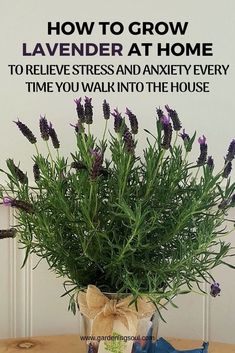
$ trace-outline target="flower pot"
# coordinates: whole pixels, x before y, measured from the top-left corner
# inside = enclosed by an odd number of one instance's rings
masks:
[[[146,298],[142,298],[137,301],[137,311],[135,304],[130,304],[132,297],[126,294],[102,293],[96,286],[88,286],[87,292],[79,292],[78,297],[79,316],[80,326],[80,335],[81,339],[86,341],[87,345],[87,352],[92,353],[135,353],[140,347],[145,345],[147,341],[155,342],[157,340],[158,326],[158,314],[154,305]]]

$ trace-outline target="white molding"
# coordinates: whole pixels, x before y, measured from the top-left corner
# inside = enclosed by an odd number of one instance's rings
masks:
[[[25,293],[25,310],[24,314],[25,318],[25,336],[29,337],[32,336],[32,330],[33,332],[32,325],[33,321],[32,320],[33,309],[32,296],[32,261],[31,256],[29,256],[26,264],[24,269],[25,273],[25,285],[24,289]]]
[[[9,277],[9,298],[10,296],[9,305],[9,315],[10,319],[9,322],[10,326],[9,329],[10,333],[10,337],[16,338],[16,317],[17,313],[16,308],[16,268],[17,264],[16,257],[16,241],[12,239],[8,239],[8,255]],[[13,212],[14,212],[10,207],[8,210],[8,227],[14,226],[15,222]]]
[[[205,342],[209,342],[210,340],[210,304],[209,289],[209,284],[205,282],[204,281],[203,288],[203,289],[206,293],[208,293],[203,296],[203,331],[202,333],[203,339]]]
[[[14,338],[22,336],[29,337],[32,335],[32,327],[33,323],[32,318],[33,307],[32,292],[32,261],[30,255],[23,269],[21,269],[25,254],[24,250],[18,249],[17,239],[8,239],[8,256],[9,278],[9,287],[7,291],[9,294],[9,333],[10,338]],[[7,224],[9,228],[17,224],[14,215],[16,211],[12,208],[9,207]]]

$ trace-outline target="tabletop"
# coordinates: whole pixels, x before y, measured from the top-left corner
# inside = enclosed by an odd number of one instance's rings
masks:
[[[57,353],[85,353],[85,343],[80,340],[78,335],[61,335],[59,336],[44,336],[28,338],[8,339],[0,340],[0,353]],[[176,349],[188,349],[199,348],[202,342],[194,340],[184,339],[166,338]],[[235,353],[235,345],[232,345],[223,343],[211,342],[209,347],[209,353]]]

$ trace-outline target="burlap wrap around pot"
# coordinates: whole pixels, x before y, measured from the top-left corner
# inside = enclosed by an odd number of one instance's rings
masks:
[[[79,306],[80,312],[88,318],[92,320],[91,333],[89,334],[96,336],[108,336],[113,334],[114,325],[120,324],[125,326],[128,335],[135,335],[137,329],[138,319],[151,316],[156,310],[155,306],[146,298],[139,298],[137,301],[137,312],[135,304],[129,305],[133,298],[132,294],[122,299],[110,299],[105,295],[94,285],[88,285],[86,292],[78,292],[77,301]]]

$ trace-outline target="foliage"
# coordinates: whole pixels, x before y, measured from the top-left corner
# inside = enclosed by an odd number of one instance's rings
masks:
[[[67,282],[72,285],[68,293],[85,288],[89,284],[94,284],[104,291],[109,292],[132,293],[135,299],[145,293],[157,304],[164,298],[169,300],[176,295],[192,289],[194,282],[202,292],[201,284],[204,280],[209,281],[214,280],[209,271],[220,264],[227,264],[226,258],[230,255],[231,246],[223,237],[231,231],[225,229],[226,211],[235,205],[233,193],[235,188],[235,184],[230,182],[228,167],[234,157],[234,141],[230,144],[224,167],[220,172],[215,173],[212,157],[207,157],[207,146],[205,137],[199,138],[200,155],[196,163],[191,163],[188,158],[192,149],[196,134],[190,138],[185,132],[178,134],[181,127],[177,113],[166,105],[167,115],[161,110],[157,109],[156,133],[147,131],[146,146],[141,156],[136,156],[135,148],[137,143],[138,122],[135,116],[127,108],[131,131],[127,126],[125,120],[116,109],[113,114],[115,132],[107,136],[107,125],[110,115],[108,103],[104,102],[105,131],[102,140],[98,141],[91,132],[92,114],[91,99],[86,98],[84,106],[76,99],[78,122],[74,127],[77,147],[68,158],[60,155],[60,145],[54,128],[42,116],[40,120],[41,136],[48,149],[48,153],[43,155],[39,152],[37,140],[28,128],[18,120],[17,124],[20,130],[37,149],[33,157],[34,184],[27,177],[11,159],[7,160],[7,171],[1,170],[6,174],[7,184],[0,187],[0,193],[4,203],[17,209],[16,215],[19,240],[26,252],[25,262],[31,252],[48,261],[49,267],[58,275],[69,278]],[[48,146],[51,138],[55,152]],[[107,152],[111,155],[110,161],[104,158]]]

